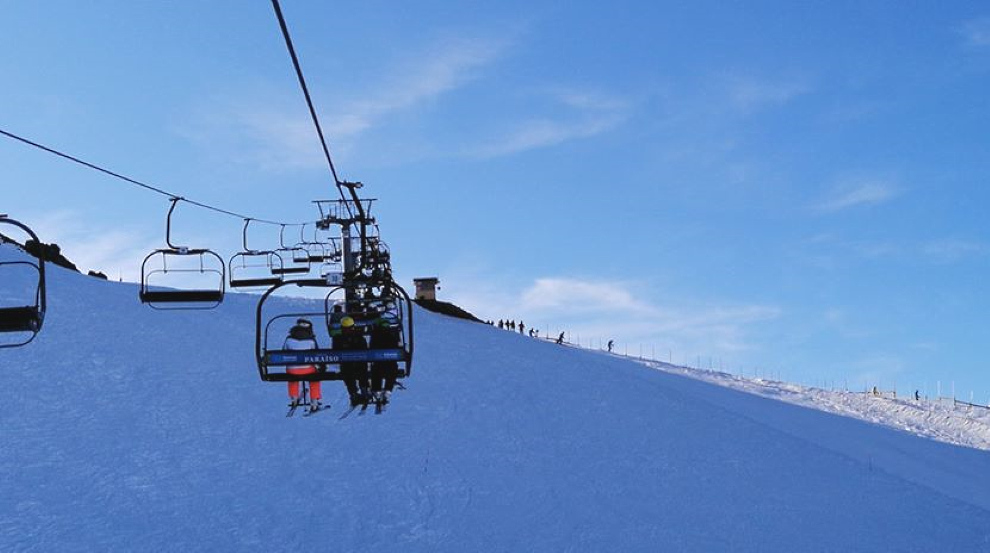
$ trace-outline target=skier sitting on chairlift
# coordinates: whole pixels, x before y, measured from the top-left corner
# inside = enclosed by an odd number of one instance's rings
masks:
[[[341,321],[344,317],[343,309],[342,305],[338,303],[333,306],[329,319],[329,332],[332,338],[341,334]]]
[[[376,361],[371,364],[371,389],[374,401],[378,404],[384,405],[388,403],[398,375],[398,363],[394,361]],[[390,349],[399,347],[400,338],[398,329],[393,326],[387,318],[379,318],[372,330],[370,340],[370,349]]]
[[[290,350],[309,350],[318,349],[318,345],[313,331],[312,324],[309,320],[301,318],[297,320],[295,325],[289,331],[288,336],[284,342],[283,349]],[[310,385],[310,411],[318,411],[322,404],[321,385],[320,381],[312,381]],[[288,391],[290,398],[290,408],[298,407],[302,400],[300,396],[300,382],[291,380],[288,384]],[[305,375],[317,373],[317,367],[313,365],[294,365],[287,367],[286,372],[292,375]]]
[[[368,362],[344,362],[340,364],[340,370],[344,383],[349,395],[351,406],[367,403],[369,397]],[[367,342],[361,332],[361,328],[356,325],[354,319],[348,315],[341,319],[341,334],[333,337],[333,350],[368,350]]]

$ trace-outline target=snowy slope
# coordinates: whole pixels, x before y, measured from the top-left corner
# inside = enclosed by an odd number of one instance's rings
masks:
[[[945,402],[873,396],[869,393],[822,389],[760,378],[749,378],[722,372],[698,369],[651,361],[641,361],[646,365],[657,369],[698,379],[769,398],[859,419],[883,425],[948,443],[986,450],[990,450],[990,408],[961,405]]]
[[[283,386],[260,382],[253,361],[253,296],[233,295],[216,311],[162,313],[139,305],[135,286],[104,282],[52,268],[48,319],[44,333],[26,349],[0,351],[0,551],[288,551],[303,547],[318,551],[990,551],[990,453],[928,440],[872,424],[754,396],[606,356],[563,347],[417,310],[417,356],[413,375],[386,414],[339,417],[344,399],[340,384],[329,385],[332,411],[309,418],[285,419]]]

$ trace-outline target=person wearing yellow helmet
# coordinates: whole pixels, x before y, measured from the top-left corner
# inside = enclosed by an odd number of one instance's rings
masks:
[[[344,362],[340,364],[341,376],[349,395],[351,406],[367,403],[369,396],[368,362]],[[362,329],[356,323],[353,317],[346,315],[340,319],[341,332],[333,337],[333,349],[351,351],[368,349],[368,345],[362,333]]]
[[[394,361],[376,361],[371,364],[371,388],[373,399],[378,406],[388,404],[398,376],[398,363]],[[398,325],[392,320],[383,317],[376,320],[370,336],[370,349],[392,349],[400,347],[400,337]]]
[[[332,337],[339,335],[342,331],[341,321],[345,314],[343,311],[343,306],[337,302],[331,310],[328,323],[329,332]]]

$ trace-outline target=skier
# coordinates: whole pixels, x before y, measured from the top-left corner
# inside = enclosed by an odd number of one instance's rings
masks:
[[[398,363],[394,361],[376,361],[371,364],[371,389],[373,398],[376,403],[383,405],[388,403],[398,375]],[[394,349],[399,347],[400,338],[398,330],[386,318],[379,318],[371,332],[370,349]]]
[[[610,354],[613,350],[614,343],[613,340],[610,339],[607,344],[607,349]]]
[[[340,364],[340,370],[344,383],[349,395],[351,407],[367,402],[368,396],[368,363],[363,362],[344,362]],[[367,342],[361,332],[360,327],[356,326],[353,318],[345,315],[341,320],[341,333],[333,338],[333,349],[338,350],[368,350]]]
[[[502,319],[501,318],[498,322],[498,327],[499,329],[503,329],[504,327],[504,323]]]
[[[282,348],[286,350],[313,350],[319,347],[314,334],[311,321],[300,317],[290,330]],[[310,411],[318,411],[322,405],[321,382],[313,380],[310,384]],[[297,408],[301,401],[300,390],[300,382],[296,381],[287,382],[290,401],[290,409]],[[307,375],[317,373],[317,367],[313,365],[293,365],[287,367],[286,372],[291,375]]]
[[[916,389],[914,396],[916,401],[920,401],[920,391]]]
[[[563,331],[561,331],[556,341],[557,344],[563,344],[564,340],[565,332]]]
[[[520,334],[523,334],[524,332],[525,326],[523,322],[521,320],[519,323],[519,330]]]
[[[341,321],[344,316],[342,305],[338,303],[333,306],[329,320],[330,336],[336,336],[341,334]]]

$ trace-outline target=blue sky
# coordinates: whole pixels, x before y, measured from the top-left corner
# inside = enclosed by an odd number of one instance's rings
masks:
[[[511,318],[593,344],[612,338],[627,350],[792,379],[935,389],[937,382],[990,397],[988,297],[982,284],[990,261],[986,218],[990,108],[990,10],[984,3],[813,2],[500,2],[286,2],[282,5],[343,178],[365,181],[402,283],[419,276],[440,276],[443,296],[488,319]],[[0,126],[190,198],[261,218],[298,221],[315,217],[309,200],[335,196],[269,2],[56,2],[8,3],[0,28]],[[163,243],[165,199],[5,140],[0,145],[2,208],[57,243],[81,265],[135,281],[143,255]],[[239,248],[241,222],[184,205],[176,214],[176,241],[215,248],[227,258]],[[277,241],[275,228],[257,227],[251,242]]]

